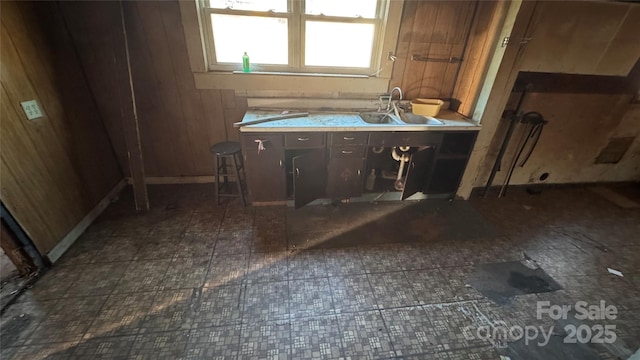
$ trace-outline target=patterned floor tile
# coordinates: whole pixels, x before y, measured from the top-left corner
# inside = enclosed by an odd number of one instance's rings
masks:
[[[405,308],[385,310],[381,312],[388,330],[394,350],[398,356],[409,355],[414,355],[431,352],[437,344],[433,334],[429,334],[427,330],[431,325],[427,317],[427,313],[420,307],[409,307]]]
[[[427,244],[406,244],[400,247],[395,251],[402,270],[412,270],[429,269],[437,267],[436,262],[431,258],[434,254]]]
[[[325,315],[333,312],[332,294],[328,278],[315,278],[317,279],[295,280],[289,281],[289,313],[295,318],[313,316]]]
[[[108,238],[104,245],[93,259],[92,263],[115,262],[120,262],[133,260],[144,243],[145,239],[133,236],[114,236],[109,238]]]
[[[368,279],[366,275],[353,275],[349,276],[338,276],[329,278],[335,310],[339,313],[344,312],[352,312],[376,309],[376,304],[372,289]]]
[[[293,320],[291,324],[291,336],[292,358],[297,359],[329,359],[344,358],[343,354],[341,336],[336,316],[327,316]]]
[[[405,274],[420,304],[426,304],[450,302],[454,301],[453,290],[449,287],[448,283],[437,269],[428,270],[406,271]]]
[[[180,244],[181,234],[150,234],[145,240],[144,244],[142,244],[135,257],[135,260],[153,260],[174,259],[176,254],[180,248]]]
[[[109,236],[94,236],[84,233],[69,249],[57,262],[57,266],[69,266],[93,263],[96,256],[109,240]]]
[[[198,212],[194,213],[189,222],[187,227],[187,231],[193,233],[215,233],[219,230],[224,214],[222,211],[208,211],[206,212]]]
[[[32,298],[41,301],[57,299],[60,299],[66,296],[68,289],[73,285],[75,281],[79,279],[88,265],[75,265],[73,266],[68,266],[54,267],[46,273],[32,287],[29,292],[33,295]]]
[[[107,296],[98,296],[94,297],[70,298],[58,302],[39,325],[25,343],[26,345],[60,342],[76,342],[81,340],[84,334],[97,316],[100,310],[106,301]]]
[[[257,322],[271,320],[280,320],[289,318],[289,289],[288,282],[271,282],[267,283],[253,283],[247,284],[243,289],[243,309],[242,307],[243,320],[247,322]]]
[[[286,228],[282,225],[276,223],[272,224],[267,224],[259,226],[258,225],[254,226],[251,248],[251,252],[263,252],[286,251],[287,249]]]
[[[229,206],[228,205],[222,222],[220,227],[221,233],[222,231],[251,229],[254,223],[254,216],[255,208],[240,208]]]
[[[243,229],[221,230],[218,235],[216,245],[214,250],[214,254],[237,254],[250,253],[252,244],[252,230],[250,229]]]
[[[198,328],[216,326],[238,324],[241,322],[242,307],[242,298],[241,285],[230,285],[228,286],[221,286],[213,288],[204,288],[202,292],[200,302],[196,310],[196,314],[194,318],[194,327]]]
[[[248,265],[249,254],[219,254],[214,256],[213,257],[208,272],[205,279],[205,287],[213,287],[234,284],[238,284],[243,281]]]
[[[193,300],[194,296],[194,289],[181,289],[179,290],[167,290],[157,292],[152,305],[142,324],[145,332],[157,332],[190,329],[194,316]]]
[[[469,285],[468,279],[469,275],[474,271],[474,266],[462,266],[458,267],[451,267],[438,269],[444,278],[453,292],[454,298],[457,300],[463,300],[484,299],[483,295]]]
[[[124,274],[116,285],[113,292],[117,294],[123,293],[140,292],[145,292],[159,290],[162,288],[162,282],[171,263],[171,260],[138,260],[130,263],[127,267]]]
[[[395,353],[393,352],[389,336],[385,327],[383,319],[378,311],[363,312],[348,314],[342,314],[337,316],[338,324],[340,331],[345,357],[355,359],[383,359],[395,357]]]
[[[176,253],[174,257],[178,258],[191,257],[197,258],[198,257],[210,257],[213,253],[215,245],[215,238],[209,234],[195,233],[186,233],[179,241]]]
[[[419,305],[419,301],[413,291],[411,285],[403,272],[396,272],[392,273],[376,273],[367,275],[373,291],[375,300],[378,308],[390,308]]]
[[[48,313],[57,308],[58,301],[52,300],[30,302],[16,303],[7,308],[0,321],[0,348],[18,346],[24,345],[43,320],[46,319]]]
[[[272,252],[264,253],[254,252],[250,254],[249,265],[246,277],[248,282],[254,282],[258,283],[262,282],[281,281],[285,281],[288,279],[287,272],[287,258],[289,254],[286,252]]]
[[[258,359],[281,360],[292,359],[291,354],[291,338],[289,322],[276,322],[271,321],[252,325],[242,325],[240,344],[240,352],[239,359]]]
[[[288,276],[290,280],[306,279],[320,277],[325,277],[327,273],[324,253],[323,250],[302,250],[300,251],[294,251],[288,259]]]
[[[45,344],[12,348],[9,348],[5,354],[6,349],[2,349],[2,353],[0,353],[0,358],[4,360],[21,360],[25,359],[34,360],[57,360],[70,359],[71,354],[75,351],[76,343],[56,343],[52,344]]]
[[[426,312],[431,326],[426,329],[428,339],[435,339],[436,344],[428,347],[428,352],[437,352],[474,347],[488,346],[492,344],[487,340],[469,336],[477,326],[485,324],[484,319],[479,319],[475,314],[473,303],[470,302],[465,304],[449,304],[423,305],[423,308]]]
[[[70,297],[87,296],[108,295],[115,289],[116,285],[124,274],[129,262],[113,262],[111,263],[104,263],[92,264],[87,267],[73,284],[67,291],[66,296]]]
[[[132,346],[136,336],[119,336],[117,337],[95,338],[84,341],[77,346],[70,359],[122,359],[126,358]]]
[[[180,289],[201,287],[203,285],[210,259],[206,257],[202,258],[191,258],[175,259],[170,262],[166,275],[163,280],[162,284],[163,289]]]
[[[136,293],[116,295],[111,295],[106,302],[84,336],[84,339],[89,339],[97,337],[133,335],[138,334],[147,315],[150,311],[155,294],[155,292],[147,292],[145,293]]]
[[[148,333],[136,336],[135,340],[129,353],[128,358],[138,360],[170,360],[182,358],[184,357],[186,345],[188,340],[188,331],[174,331],[170,332]]]
[[[401,262],[397,255],[397,251],[398,245],[394,244],[387,244],[385,245],[379,245],[361,248],[359,249],[363,265],[367,273],[377,273],[402,270]]]
[[[325,249],[324,254],[326,261],[327,276],[335,276],[365,274],[365,269],[362,263],[359,252],[357,248],[339,248],[337,249]]]
[[[186,349],[186,359],[236,359],[239,354],[241,327],[240,325],[231,325],[229,326],[212,327],[192,330],[189,336],[189,340]]]
[[[436,267],[456,267],[470,265],[470,262],[467,260],[464,252],[459,250],[464,247],[460,244],[456,245],[450,242],[437,242],[439,243],[430,244],[431,256],[433,263]]]
[[[497,359],[501,358],[495,348],[491,347],[481,347],[477,348],[464,349],[449,352],[445,352],[450,360],[474,360]]]

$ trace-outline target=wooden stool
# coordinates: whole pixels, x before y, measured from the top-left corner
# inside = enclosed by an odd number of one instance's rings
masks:
[[[216,187],[215,188],[215,194],[216,204],[220,206],[220,197],[240,197],[246,208],[246,202],[244,192],[244,184],[245,180],[244,167],[240,144],[238,142],[229,141],[217,143],[210,147],[210,152],[214,155]],[[235,177],[239,194],[234,194],[230,191],[228,177],[231,176]],[[230,173],[227,164],[227,158],[231,159],[234,174]],[[226,193],[220,192],[222,186],[226,188]],[[219,182],[221,175],[223,178],[223,183]],[[242,178],[240,174],[242,171]]]

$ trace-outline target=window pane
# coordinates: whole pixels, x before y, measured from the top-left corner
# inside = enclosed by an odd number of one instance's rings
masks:
[[[323,14],[329,16],[359,17],[368,18],[375,18],[376,14],[377,0],[305,0],[305,12],[308,14],[318,15]]]
[[[374,32],[375,28],[373,24],[340,23],[334,22],[327,22],[307,21],[306,26],[305,49],[305,65],[310,66],[324,66],[357,67],[366,68],[370,67],[373,44]]]
[[[217,8],[224,9],[228,8],[238,10],[268,11],[272,10],[276,12],[287,12],[287,0],[209,0],[209,6],[212,8]]]
[[[251,64],[288,64],[288,27],[286,18],[277,18],[213,14],[211,18],[216,57],[216,62],[241,63],[244,52],[249,55]]]

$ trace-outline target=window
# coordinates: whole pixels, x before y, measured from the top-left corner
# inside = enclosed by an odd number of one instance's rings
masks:
[[[242,71],[242,57],[245,52],[249,55],[252,72],[279,72],[369,75],[376,72],[381,64],[385,26],[390,0],[201,0],[201,6],[206,55],[210,70]]]

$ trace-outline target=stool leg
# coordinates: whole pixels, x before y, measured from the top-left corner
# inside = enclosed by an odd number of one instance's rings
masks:
[[[224,186],[226,193],[229,193],[228,176],[227,157],[222,155],[221,160],[221,164],[223,180]]]
[[[220,198],[219,194],[220,188],[219,190],[220,185],[219,168],[219,158],[216,154],[214,157],[215,158],[214,163],[215,161],[215,197],[216,205],[220,205]]]
[[[235,154],[232,155],[233,167],[235,172],[238,189],[244,207],[246,207],[246,204],[245,197],[243,189],[238,166],[238,162]]]

